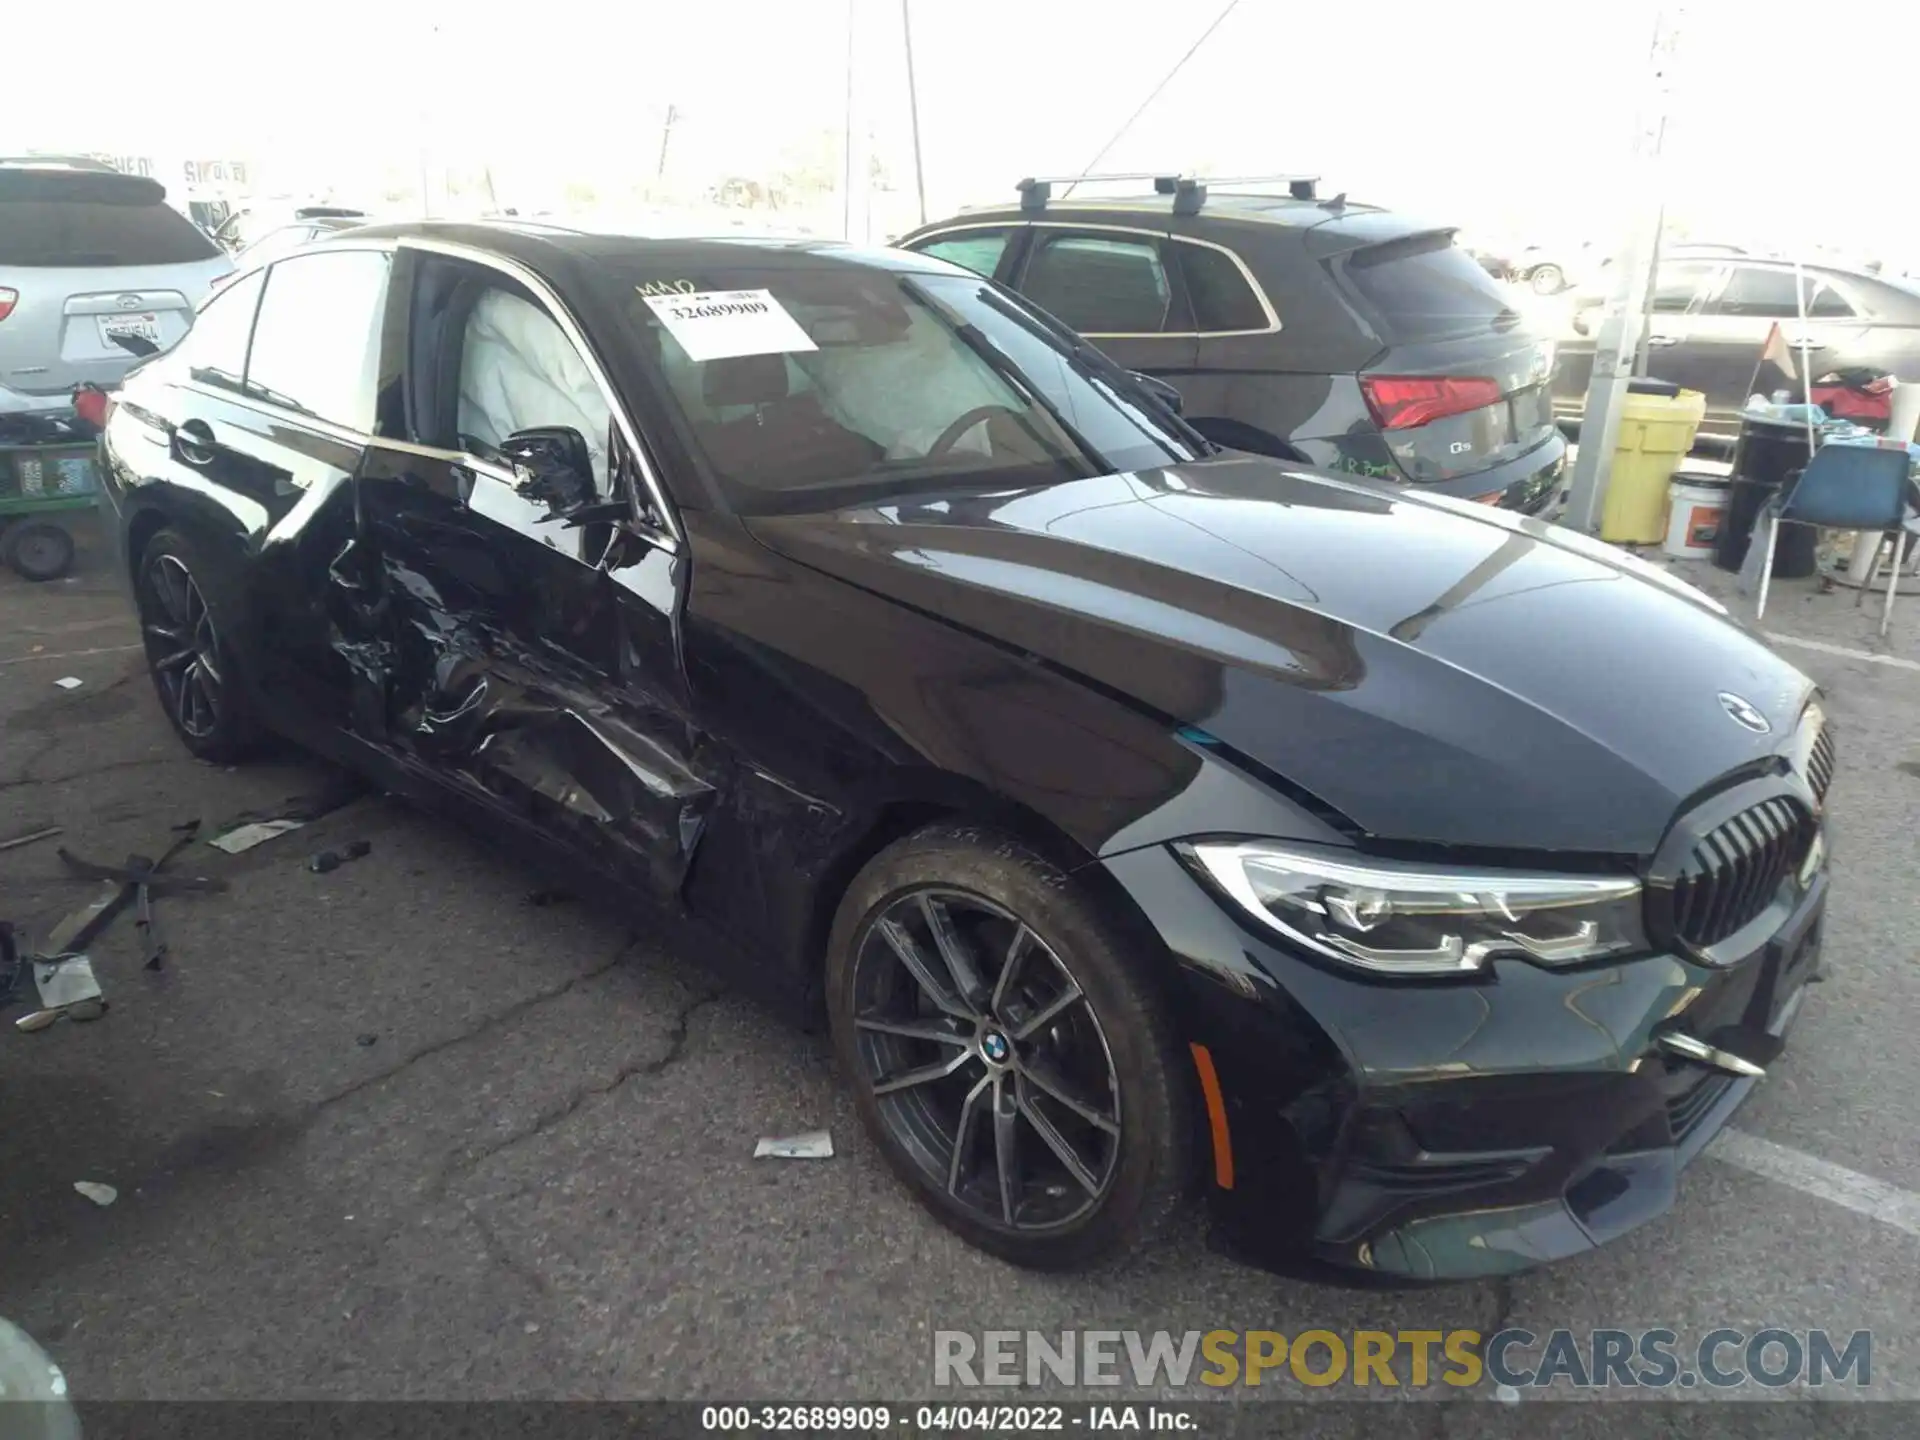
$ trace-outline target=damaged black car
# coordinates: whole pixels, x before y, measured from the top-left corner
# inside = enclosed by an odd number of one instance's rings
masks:
[[[1111,1260],[1165,1228],[1197,1187],[1229,1248],[1275,1267],[1311,1262],[1403,1281],[1499,1274],[1588,1250],[1667,1210],[1681,1170],[1756,1085],[1817,971],[1826,883],[1822,806],[1835,757],[1814,687],[1701,594],[1596,541],[1491,509],[1215,449],[1157,391],[994,283],[930,257],[809,243],[629,239],[514,226],[422,224],[358,229],[235,277],[207,304],[186,341],[132,375],[105,427],[106,485],[161,707],[193,753],[225,762],[278,734],[477,827],[803,1015],[824,1013],[867,1131],[911,1192],[955,1232],[1011,1262],[1059,1269]]]

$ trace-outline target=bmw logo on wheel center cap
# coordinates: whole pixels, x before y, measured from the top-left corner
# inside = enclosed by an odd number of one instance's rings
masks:
[[[982,1053],[987,1060],[996,1064],[1005,1063],[1012,1054],[1010,1042],[1001,1033],[989,1031],[983,1038],[981,1042]]]

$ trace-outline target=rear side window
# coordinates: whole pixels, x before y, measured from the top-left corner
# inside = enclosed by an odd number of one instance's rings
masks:
[[[247,391],[267,400],[364,433],[373,430],[383,313],[391,258],[385,252],[353,250],[292,257],[271,266],[255,326],[246,375]]]
[[[1356,251],[1344,261],[1344,279],[1382,327],[1382,338],[1399,344],[1486,333],[1518,322],[1498,283],[1445,233],[1411,236]]]
[[[245,374],[249,341],[266,274],[263,270],[236,280],[209,298],[195,317],[193,327],[181,347],[192,380],[239,390]]]
[[[1172,293],[1156,241],[1076,234],[1043,235],[1020,288],[1034,302],[1073,329],[1090,334],[1158,334],[1166,328]]]
[[[1174,246],[1195,318],[1195,328],[1203,333],[1263,330],[1270,324],[1266,313],[1237,262],[1225,252],[1202,245],[1180,242]]]
[[[952,263],[989,278],[994,275],[1011,237],[1010,230],[978,230],[945,237],[915,247],[919,252]]]
[[[6,198],[0,194],[0,265],[27,267],[89,268],[152,266],[198,262],[218,256],[219,248],[185,217],[161,201],[124,203],[106,199]]]

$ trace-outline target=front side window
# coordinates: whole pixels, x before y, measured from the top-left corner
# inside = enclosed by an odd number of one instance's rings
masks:
[[[994,275],[1011,238],[1011,230],[972,230],[935,239],[912,247],[917,251],[958,265],[986,277]]]
[[[1033,302],[1074,329],[1089,334],[1157,334],[1167,329],[1172,291],[1155,240],[1043,232],[1020,288]]]
[[[1651,307],[1658,313],[1684,314],[1699,311],[1719,272],[1713,265],[1682,265],[1661,267],[1655,285]]]
[[[363,433],[373,430],[382,325],[391,256],[381,251],[350,250],[291,257],[270,266],[255,328],[246,376],[247,391],[257,397]]]
[[[179,350],[192,380],[238,391],[243,387],[251,332],[265,282],[265,271],[258,271],[229,283],[204,302]]]
[[[1734,268],[1730,279],[1717,304],[1717,311],[1723,315],[1777,318],[1796,318],[1800,312],[1794,272],[1790,270],[1740,266]]]
[[[637,264],[619,272],[626,310],[685,437],[732,507],[746,514],[818,508],[880,498],[987,488],[1019,488],[1194,459],[1199,452],[1186,432],[1140,402],[1111,363],[984,280],[841,265],[775,270],[732,268],[691,277],[658,275]]]

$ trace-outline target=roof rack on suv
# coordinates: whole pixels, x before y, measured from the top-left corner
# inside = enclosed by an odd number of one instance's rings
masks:
[[[297,208],[294,212],[294,219],[299,220],[326,219],[343,219],[366,218],[366,212],[358,209],[327,205],[314,205]]]
[[[1017,185],[1022,210],[1031,213],[1044,211],[1050,199],[1053,184],[1066,184],[1069,189],[1081,184],[1151,181],[1156,194],[1173,196],[1173,214],[1196,215],[1205,203],[1208,186],[1247,186],[1285,183],[1290,198],[1301,200],[1315,199],[1318,176],[1292,174],[1221,179],[1149,172],[1024,178]]]

